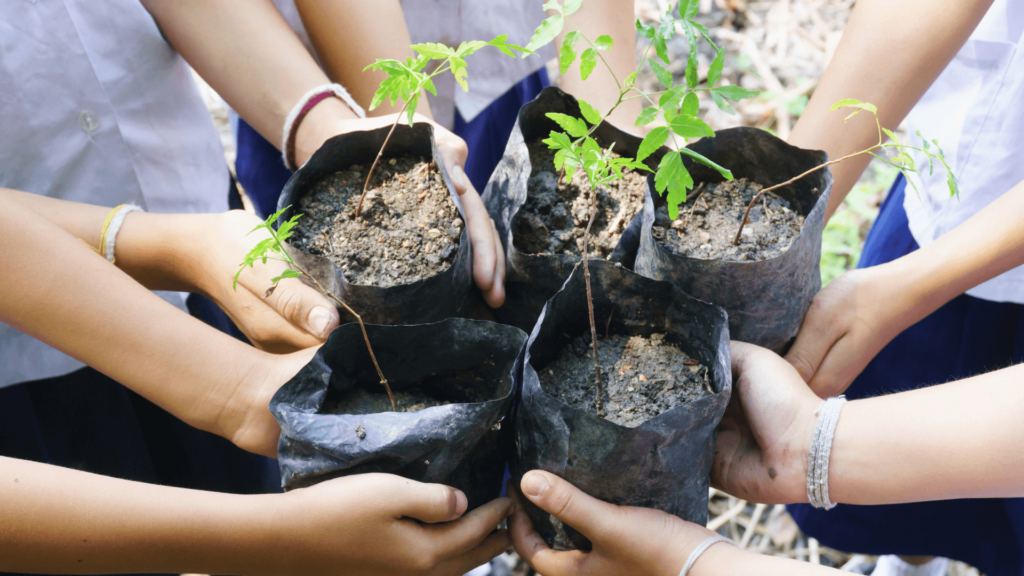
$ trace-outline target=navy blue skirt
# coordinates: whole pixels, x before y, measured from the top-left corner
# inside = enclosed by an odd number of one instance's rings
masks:
[[[469,151],[465,170],[474,187],[481,193],[503,154],[521,106],[533,99],[550,83],[546,71],[542,68],[516,85],[494,102],[471,121],[467,123],[457,112],[453,132],[465,140]],[[254,204],[258,213],[265,218],[276,211],[279,196],[291,173],[283,164],[280,151],[242,120],[238,119],[236,171],[239,181]]]
[[[827,546],[854,553],[944,556],[969,563],[990,576],[1024,576],[1024,499],[976,499],[877,506],[840,505],[830,511],[817,510],[804,503],[787,507],[801,529]],[[977,375],[1024,361],[1024,307],[1011,303],[995,303],[962,294],[896,337],[871,362],[847,390],[846,397],[856,399],[909,390]],[[858,268],[864,268],[892,261],[919,248],[909,230],[903,205],[906,181],[901,176],[893,185],[868,236]]]

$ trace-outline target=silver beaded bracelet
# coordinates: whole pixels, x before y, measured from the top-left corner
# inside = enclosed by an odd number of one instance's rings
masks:
[[[809,449],[806,479],[807,494],[809,503],[816,508],[830,510],[837,505],[830,500],[828,490],[829,464],[833,440],[840,413],[847,400],[844,395],[824,400],[819,408],[815,413],[818,417],[812,441]]]
[[[726,542],[733,544],[732,540],[724,536],[718,535],[710,537],[695,548],[688,558],[679,575],[680,576],[686,576],[695,563],[704,552],[713,545],[720,542]]]

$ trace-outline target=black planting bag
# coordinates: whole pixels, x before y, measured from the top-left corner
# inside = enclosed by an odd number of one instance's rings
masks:
[[[378,324],[412,324],[433,322],[452,317],[463,317],[470,314],[470,309],[481,305],[482,299],[473,285],[471,246],[465,225],[452,266],[435,276],[411,283],[384,288],[349,283],[335,264],[325,257],[311,254],[288,246],[291,256],[327,289],[361,315],[364,322]],[[300,201],[320,180],[352,165],[371,166],[391,127],[383,127],[375,130],[346,133],[329,139],[287,182],[278,203],[279,210],[287,206],[292,207],[282,215],[278,224],[301,212]],[[432,159],[436,168],[440,170],[449,191],[460,213],[465,221],[463,208],[434,142],[433,127],[425,122],[410,127],[404,124],[397,126],[385,149],[382,161],[392,157],[411,155]],[[340,310],[343,321],[350,315],[344,310]]]
[[[500,321],[528,331],[532,328],[544,304],[562,285],[581,258],[569,255],[531,255],[518,251],[513,242],[513,223],[526,200],[532,167],[526,142],[539,138],[546,139],[552,130],[562,131],[560,127],[544,114],[555,112],[583,118],[577,100],[556,87],[547,87],[532,101],[521,108],[504,154],[485,188],[483,199],[496,226],[505,251],[507,268],[505,305],[493,312]],[[591,136],[605,149],[614,142],[614,150],[625,156],[634,157],[642,140],[603,122]],[[609,259],[631,268],[638,247],[642,210],[627,225]],[[646,160],[647,166],[656,166],[667,149],[663,147]]]
[[[656,508],[702,525],[707,521],[709,476],[713,460],[717,429],[732,391],[729,335],[726,316],[722,308],[693,299],[669,283],[649,280],[610,262],[589,259],[594,309],[600,338],[611,315],[608,334],[645,336],[664,332],[667,340],[707,367],[714,394],[671,409],[635,428],[627,428],[594,416],[546,394],[539,374],[574,338],[590,332],[583,270],[581,265],[547,303],[528,341],[524,363],[521,397],[514,410],[516,449],[512,469],[516,487],[524,474],[534,468],[549,471],[569,481],[588,494],[613,504]],[[534,526],[549,544],[589,550],[591,544],[583,536],[523,499]]]
[[[300,488],[335,477],[372,472],[391,473],[422,482],[443,483],[465,491],[472,508],[498,496],[507,458],[499,428],[513,401],[526,335],[518,329],[485,321],[450,319],[438,323],[403,326],[366,325],[375,355],[393,391],[397,392],[416,385],[438,399],[454,402],[413,412],[382,412],[362,414],[322,414],[325,400],[344,398],[362,388],[386,396],[369,356],[359,325],[351,322],[336,329],[311,361],[276,393],[269,406],[282,429],[278,455],[284,489]],[[479,402],[466,402],[467,391],[489,399]],[[446,375],[445,384],[437,376]]]
[[[672,254],[653,238],[652,229],[655,219],[655,202],[660,202],[654,189],[653,177],[649,177],[639,248],[634,269],[643,276],[671,282],[692,296],[723,307],[729,315],[729,330],[733,339],[755,344],[782,352],[795,337],[813,298],[821,287],[820,268],[821,244],[825,212],[832,185],[832,176],[826,167],[774,192],[791,203],[792,207],[806,217],[802,229],[787,251],[777,257],[755,262],[728,262],[721,260],[707,260]],[[827,161],[825,152],[796,148],[763,130],[751,128],[734,128],[720,131],[714,138],[703,138],[687,146],[733,172],[736,179],[746,178],[767,187],[783,182]],[[695,182],[719,182],[724,179],[719,173],[684,156],[684,161]]]

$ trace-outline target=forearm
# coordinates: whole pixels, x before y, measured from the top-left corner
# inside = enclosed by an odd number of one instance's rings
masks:
[[[170,43],[209,84],[251,125],[265,138],[276,146],[280,145],[284,122],[289,112],[306,92],[329,81],[270,0],[142,0]],[[331,98],[316,105],[300,125],[296,140],[296,160],[300,165],[328,138],[336,133],[335,124],[357,117],[342,101]]]
[[[586,0],[581,9],[567,18],[570,22],[556,39],[554,45],[556,50],[560,49],[565,33],[578,28],[592,43],[599,35],[610,35],[614,42],[613,49],[600,53],[607,64],[600,62],[586,81],[581,79],[578,62],[562,77],[561,86],[567,92],[586,101],[604,114],[617,102],[620,86],[630,74],[636,70],[636,33],[633,16],[634,2],[621,0]],[[640,97],[622,102],[608,119],[611,123],[626,130],[633,130],[635,121],[642,108]],[[580,39],[577,44],[577,51],[581,53],[588,45]]]
[[[837,570],[819,565],[754,553],[726,543],[714,545],[702,554],[689,572],[689,576],[716,576],[746,574],[762,576],[820,576],[830,574],[840,574]]]
[[[880,281],[896,288],[894,297],[905,303],[901,307],[903,317],[898,319],[901,329],[915,323],[960,294],[1007,271],[1024,264],[1024,181],[950,232],[924,247],[892,262],[879,266],[876,272]],[[950,198],[948,202],[957,202],[957,198]]]
[[[1024,404],[1024,364],[964,380],[898,394],[848,402],[840,415],[833,444],[829,469],[829,494],[834,501],[853,504],[883,504],[961,498],[1024,497],[1024,450],[1024,425],[1021,418],[1021,408]]]
[[[260,541],[268,512],[269,496],[238,496],[157,486],[105,477],[59,467],[0,457],[0,534],[0,572],[76,573],[91,574],[131,572],[229,574],[256,573],[260,555],[268,543]]]
[[[410,47],[412,43],[399,0],[379,0],[372,2],[361,0],[344,0],[329,2],[317,0],[296,0],[296,5],[310,39],[331,78],[345,86],[356,101],[367,110],[368,115],[380,116],[399,112],[404,103],[399,101],[393,106],[385,102],[373,111],[368,111],[374,92],[387,75],[384,71],[363,70],[377,59],[394,59],[403,61],[408,57],[417,56]],[[426,98],[420,98],[416,111],[427,117],[433,118]]]
[[[832,103],[847,97],[876,104],[881,125],[891,129],[896,128],[955,55],[991,5],[992,0],[860,0],[855,6],[834,56],[801,117],[792,132],[788,142],[804,148],[825,150],[831,158],[838,158],[869,147],[877,142],[877,129],[870,115],[861,114],[844,124],[844,114],[828,112]],[[831,217],[858,179],[870,160],[866,155],[830,167],[835,179],[825,218]]]
[[[15,201],[9,201],[0,215],[0,240],[4,244],[3,261],[12,281],[0,283],[0,320],[39,339],[114,378],[194,426],[230,437],[225,425],[248,399],[237,393],[242,382],[252,372],[258,375],[269,361],[268,356],[182,313],[132,280],[70,234]]]

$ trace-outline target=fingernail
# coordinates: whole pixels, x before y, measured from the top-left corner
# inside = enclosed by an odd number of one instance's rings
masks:
[[[332,318],[330,310],[325,307],[319,306],[312,309],[307,318],[309,332],[314,335],[320,337],[324,337]]]
[[[456,509],[457,511],[457,515],[460,516],[467,510],[468,506],[468,500],[466,495],[462,491],[456,490],[457,505]]]
[[[549,487],[547,480],[541,474],[533,473],[528,473],[524,478],[522,484],[522,489],[526,495],[534,499],[540,498],[542,495]]]

